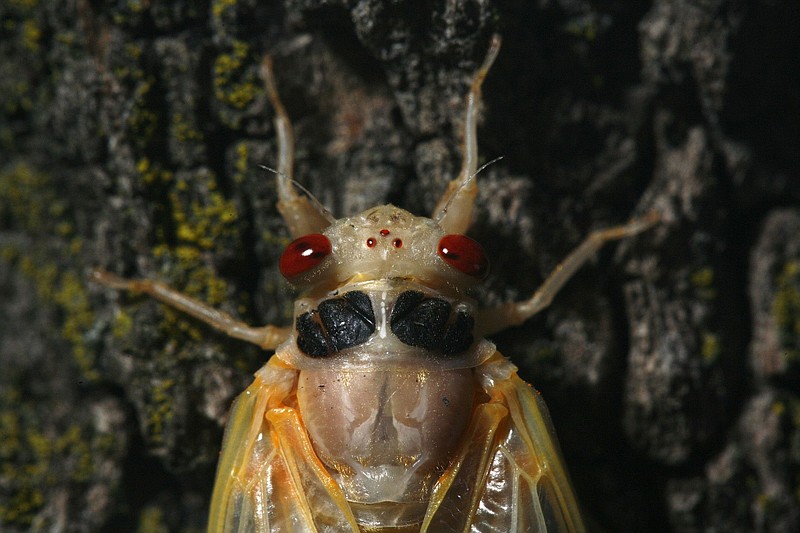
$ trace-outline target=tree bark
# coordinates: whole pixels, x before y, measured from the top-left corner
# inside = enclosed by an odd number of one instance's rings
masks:
[[[360,0],[61,2],[9,1],[0,6],[0,460],[0,530],[11,531],[189,530],[203,528],[228,406],[270,354],[230,339],[145,298],[89,283],[89,269],[99,266],[124,276],[159,279],[253,324],[290,324],[294,295],[276,267],[288,237],[277,211],[274,176],[258,165],[277,166],[273,112],[258,74],[263,54],[271,54],[281,95],[296,130],[296,179],[339,217],[387,202],[427,215],[458,170],[465,95],[493,32],[503,35],[503,49],[485,84],[479,142],[482,161],[505,157],[482,172],[473,236],[484,244],[493,266],[480,298],[487,305],[526,298],[558,262],[590,232],[657,209],[663,219],[652,231],[608,247],[575,277],[542,315],[492,338],[548,402],[578,497],[596,531],[800,531],[800,396],[800,68],[799,6],[794,2],[666,1],[614,3],[465,0],[431,2]]]

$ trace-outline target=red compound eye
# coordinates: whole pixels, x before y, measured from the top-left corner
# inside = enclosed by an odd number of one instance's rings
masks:
[[[487,275],[489,266],[488,261],[482,248],[479,243],[470,238],[463,235],[455,234],[451,234],[443,237],[440,241],[438,247],[438,255],[451,266],[460,271],[476,278],[481,279]]]
[[[319,265],[331,252],[331,244],[328,238],[321,234],[310,234],[299,238],[289,244],[281,256],[279,263],[279,268],[283,276],[287,278],[291,278],[307,271]]]

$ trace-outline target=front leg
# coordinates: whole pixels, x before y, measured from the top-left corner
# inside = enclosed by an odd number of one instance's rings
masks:
[[[148,280],[133,280],[122,278],[106,271],[94,268],[89,279],[115,289],[147,294],[165,304],[181,311],[232,337],[255,344],[266,350],[273,350],[287,338],[291,332],[291,327],[278,327],[270,325],[259,327],[252,327],[240,321],[228,314],[212,307],[205,303],[184,294],[160,282]]]
[[[530,299],[519,302],[513,302],[494,308],[482,310],[477,317],[481,336],[485,336],[522,323],[551,304],[554,296],[585,262],[590,258],[607,242],[637,235],[649,228],[660,219],[658,213],[651,212],[642,218],[634,219],[627,224],[593,232],[555,268]]]

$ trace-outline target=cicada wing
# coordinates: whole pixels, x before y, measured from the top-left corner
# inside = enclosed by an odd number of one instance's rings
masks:
[[[321,463],[314,452],[298,412],[285,402],[296,392],[297,372],[274,359],[258,372],[252,385],[235,400],[226,430],[211,503],[208,533],[339,532],[358,532],[358,527],[342,491]]]
[[[585,531],[578,506],[558,449],[546,407],[530,386],[517,376],[514,366],[496,357],[485,365],[496,365],[494,369],[483,375],[482,383],[491,400],[477,406],[459,453],[434,490],[422,531],[429,532],[455,532],[568,533]]]

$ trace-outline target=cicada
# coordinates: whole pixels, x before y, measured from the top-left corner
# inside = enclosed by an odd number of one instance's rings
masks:
[[[293,239],[280,258],[280,271],[299,292],[292,327],[252,327],[156,281],[124,279],[97,269],[93,279],[115,288],[145,293],[230,335],[275,352],[233,406],[226,429],[210,509],[208,532],[312,532],[409,531],[434,532],[580,532],[586,529],[560,454],[545,403],[485,336],[523,322],[547,306],[571,275],[606,242],[640,233],[655,221],[652,215],[592,234],[565,259],[528,300],[481,310],[470,294],[487,274],[488,260],[480,245],[466,235],[477,193],[477,111],[482,83],[499,50],[500,40],[495,37],[466,97],[462,168],[428,219],[389,204],[336,220],[310,196],[301,193],[292,178],[293,138],[290,122],[279,98],[269,59],[261,69],[275,114],[279,148],[277,176],[278,208]]]

